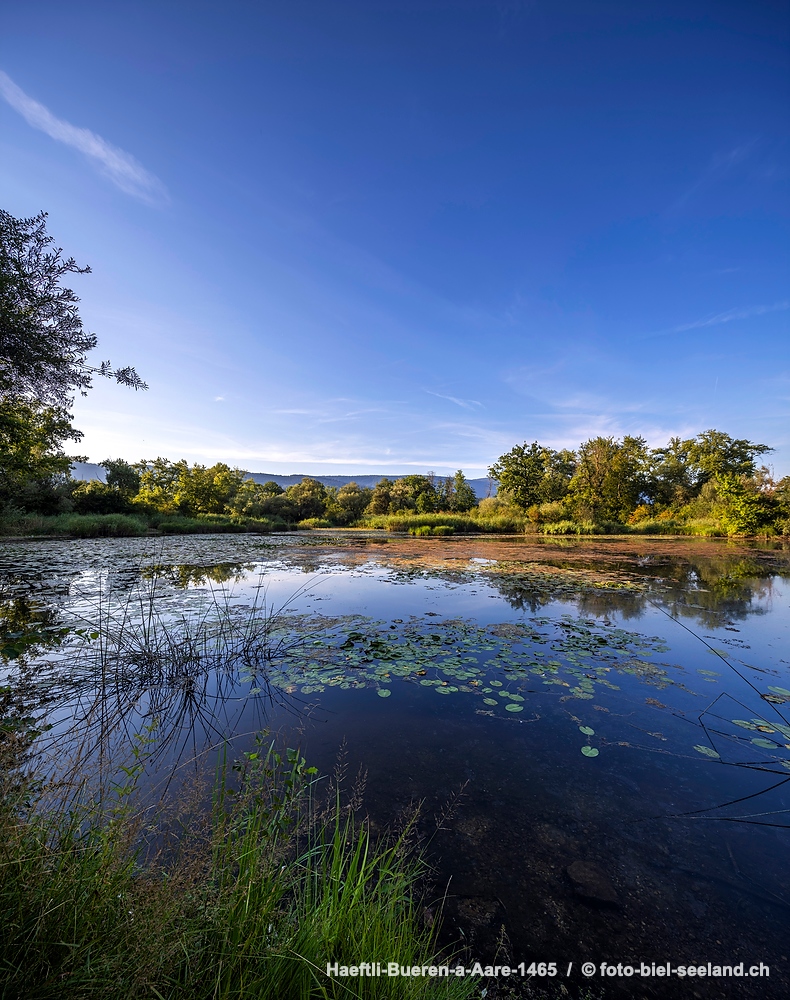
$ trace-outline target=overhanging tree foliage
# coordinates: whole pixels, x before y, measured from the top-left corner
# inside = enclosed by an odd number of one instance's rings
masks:
[[[133,367],[114,368],[109,361],[93,367],[87,363],[87,354],[98,345],[96,337],[84,329],[77,306],[79,299],[73,291],[60,283],[66,275],[89,273],[89,267],[79,267],[73,258],[65,258],[46,231],[47,212],[25,219],[19,219],[0,209],[0,396],[9,399],[35,400],[39,403],[68,409],[76,391],[85,394],[95,375],[111,378],[120,384],[143,390],[146,386]]]

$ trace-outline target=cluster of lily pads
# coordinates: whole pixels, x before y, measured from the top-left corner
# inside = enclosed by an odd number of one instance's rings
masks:
[[[711,759],[723,760],[724,741],[731,747],[735,747],[740,752],[747,748],[771,751],[767,761],[768,766],[779,765],[790,771],[790,724],[781,717],[779,721],[769,720],[763,717],[754,717],[750,719],[731,719],[732,725],[738,727],[738,731],[731,732],[717,728],[710,735],[717,738],[718,749],[711,745],[698,744],[693,747],[697,752]],[[763,699],[774,705],[790,702],[790,690],[777,686],[768,686],[768,693],[761,695]],[[756,735],[740,735],[739,730],[745,730]],[[765,754],[761,754],[760,767],[765,763]],[[748,767],[751,762],[738,761]]]
[[[459,619],[431,621],[428,617],[377,621],[356,616],[328,621],[325,629],[308,644],[292,647],[271,663],[266,672],[269,684],[289,694],[316,695],[334,687],[344,690],[373,688],[381,698],[389,697],[397,681],[432,689],[440,696],[463,694],[479,699],[479,711],[488,714],[508,713],[515,716],[524,710],[526,698],[537,682],[567,698],[592,700],[597,687],[619,689],[609,676],[613,670],[624,670],[642,677],[662,685],[670,683],[667,673],[642,657],[667,650],[661,641],[593,620],[576,619],[568,615],[559,619],[539,618],[530,623],[505,623],[482,626]],[[597,749],[586,756],[597,756]]]

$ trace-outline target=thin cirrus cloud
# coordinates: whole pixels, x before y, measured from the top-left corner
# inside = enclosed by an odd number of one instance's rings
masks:
[[[646,335],[648,337],[665,336],[728,323],[739,320],[747,319],[790,309],[790,300],[785,300],[769,305],[762,305],[738,309],[733,309],[705,318]]]
[[[471,410],[477,407],[483,407],[482,403],[476,400],[470,399],[468,400],[436,392],[431,390],[425,389],[425,392],[438,398],[447,400],[462,408]]]
[[[7,103],[23,117],[30,126],[43,132],[55,140],[75,149],[87,158],[122,191],[150,205],[160,205],[168,201],[167,189],[158,178],[147,170],[130,154],[114,146],[88,129],[75,126],[55,116],[45,106],[29,96],[4,72],[0,70],[0,93]]]

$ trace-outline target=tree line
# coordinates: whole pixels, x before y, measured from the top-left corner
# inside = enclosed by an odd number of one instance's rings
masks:
[[[273,481],[258,483],[241,470],[219,462],[211,467],[158,459],[131,464],[119,459],[101,463],[106,472],[106,481],[64,482],[61,486],[62,501],[77,513],[152,513],[193,517],[216,515],[252,519],[267,519],[285,524],[312,521],[344,526],[356,523],[366,515],[439,512],[466,513],[477,505],[477,497],[461,470],[451,477],[411,475],[395,479],[383,478],[374,488],[362,487],[352,481],[339,488],[327,486],[310,476],[284,489]]]
[[[594,437],[574,449],[555,450],[536,441],[515,446],[490,466],[489,474],[499,485],[499,495],[479,501],[461,471],[450,477],[415,475],[381,480],[373,490],[352,483],[335,490],[310,477],[284,490],[274,482],[257,484],[247,475],[222,463],[209,467],[159,459],[132,464],[119,459],[105,461],[106,482],[79,483],[70,477],[72,463],[87,458],[66,453],[67,442],[79,442],[83,434],[70,423],[73,395],[87,392],[95,375],[135,389],[148,388],[133,368],[87,362],[97,338],[83,328],[76,294],[61,283],[67,275],[88,273],[56,247],[46,230],[46,213],[20,220],[0,209],[0,517],[21,513],[148,513],[179,516],[266,519],[273,525],[308,521],[350,526],[365,518],[396,516],[427,517],[443,513],[468,517],[470,524],[564,532],[623,527],[655,530],[694,524],[727,534],[790,533],[790,476],[777,481],[758,460],[772,448],[710,429],[688,439],[673,437],[664,448],[649,448],[643,437]]]
[[[649,449],[645,438],[625,435],[622,439],[599,436],[582,443],[577,450],[554,450],[535,441],[514,447],[489,467],[489,474],[499,482],[499,500],[521,510],[535,525],[567,522],[601,525],[635,525],[649,521],[719,520],[728,534],[753,534],[767,528],[790,529],[790,476],[775,481],[768,467],[757,464],[758,458],[774,450],[767,445],[736,438],[713,428],[688,439],[673,436],[665,447]]]

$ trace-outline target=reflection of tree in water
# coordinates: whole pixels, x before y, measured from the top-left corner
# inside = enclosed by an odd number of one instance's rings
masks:
[[[764,605],[776,592],[775,576],[787,577],[781,571],[744,556],[724,557],[692,560],[669,557],[662,559],[645,559],[635,571],[633,566],[606,566],[610,574],[616,569],[638,586],[620,590],[585,579],[578,564],[572,566],[576,577],[522,572],[490,574],[489,580],[512,607],[534,613],[554,601],[566,599],[576,604],[582,614],[601,618],[615,611],[626,620],[640,617],[649,605],[658,600],[675,616],[692,620],[705,627],[714,628],[729,619],[740,619],[765,613]],[[584,567],[590,575],[602,573],[601,563],[591,563]],[[562,571],[570,569],[568,565],[553,562],[548,564]]]
[[[153,564],[142,567],[137,578],[147,581],[164,581],[179,589],[204,585],[208,583],[223,584],[229,582],[238,583],[243,581],[245,577],[256,569],[256,564],[247,562],[233,562],[213,565],[167,564]]]
[[[669,564],[661,576],[662,602],[672,614],[682,618],[690,618],[707,627],[716,627],[725,619],[743,619],[751,615],[765,614],[764,603],[774,595],[777,570],[765,567],[755,560],[744,557],[723,557]]]
[[[6,660],[15,659],[25,653],[40,653],[59,644],[68,631],[63,625],[58,623],[55,609],[26,596],[0,599],[0,657]]]

